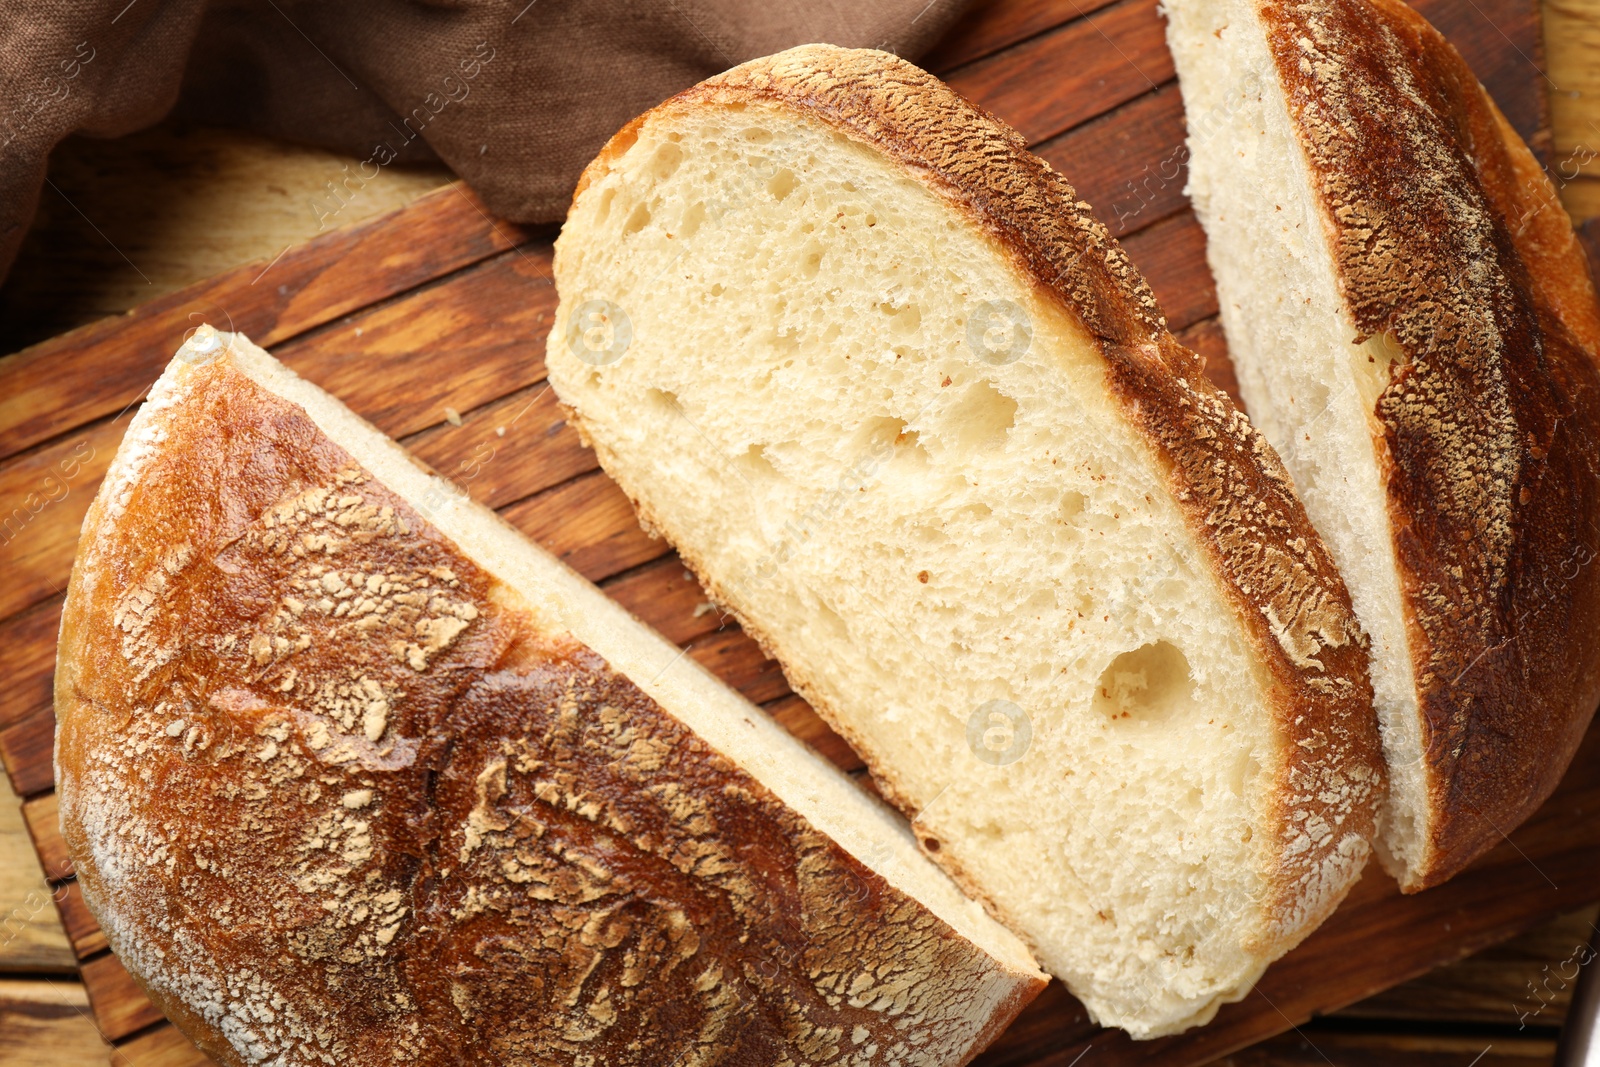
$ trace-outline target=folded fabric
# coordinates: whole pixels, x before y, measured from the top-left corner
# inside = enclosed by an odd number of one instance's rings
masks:
[[[671,0],[647,6],[616,0],[351,0],[341,3],[281,0],[0,0],[0,279],[9,268],[34,213],[53,146],[72,133],[115,138],[154,123],[178,105],[178,115],[205,123],[238,126],[356,156],[343,182],[370,181],[391,163],[441,159],[469,183],[495,213],[518,222],[560,220],[580,170],[618,126],[669,95],[738,62],[813,40],[917,54],[937,39],[967,0],[884,0],[871,4],[768,5],[729,0]]]

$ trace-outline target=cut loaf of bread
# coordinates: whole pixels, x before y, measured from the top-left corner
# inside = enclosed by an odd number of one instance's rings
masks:
[[[1230,350],[1250,414],[1282,455],[1311,517],[1339,563],[1366,632],[1392,790],[1380,821],[1383,860],[1408,892],[1441,882],[1501,840],[1555,788],[1600,698],[1600,525],[1600,385],[1595,369],[1600,327],[1586,264],[1553,188],[1456,52],[1431,26],[1398,0],[1164,0],[1189,126],[1190,192],[1205,230]]]
[[[134,420],[89,513],[64,610],[56,681],[57,773],[62,825],[85,897],[121,960],[165,1013],[222,1065],[683,1064],[963,1064],[997,1034],[1045,982],[1025,948],[920,855],[903,821],[611,601],[324,393],[249,343],[204,327],[180,350]]]
[[[621,131],[586,170],[555,251],[560,304],[547,355],[552,380],[576,424],[651,527],[669,538],[722,604],[781,662],[794,686],[861,751],[885,792],[910,815],[925,849],[1024,938],[1101,1022],[1146,1038],[1205,1021],[1331,911],[1361,870],[1383,779],[1362,639],[1340,580],[1268,446],[1167,331],[1146,285],[1062,178],[1025,150],[1021,137],[916,68],[883,53],[808,46],[735,68],[667,102]]]

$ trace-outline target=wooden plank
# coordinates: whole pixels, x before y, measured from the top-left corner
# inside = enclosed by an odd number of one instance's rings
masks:
[[[274,354],[299,373],[342,397],[353,409],[395,437],[446,422],[446,406],[465,412],[503,397],[506,393],[543,381],[543,338],[556,301],[549,279],[548,246],[511,252],[410,294],[404,300],[370,309],[281,346]],[[10,577],[0,588],[0,618],[62,593],[68,578],[83,518],[135,409],[131,408],[120,417],[101,421],[0,465],[0,560]],[[470,328],[485,306],[498,309],[495,330]],[[439,388],[438,360],[447,352],[454,368],[447,391]]]
[[[0,338],[8,339],[2,351],[15,351],[155,299],[252,261],[268,262],[290,245],[299,245],[336,228],[356,225],[400,208],[456,179],[442,164],[389,165],[370,181],[360,180],[360,159],[239,129],[207,128],[170,118],[137,133],[115,138],[69,137],[50,151],[49,175],[54,188],[42,189],[39,208],[0,294]],[[356,179],[342,190],[339,210],[327,186],[330,179],[342,183],[348,174]]]
[[[10,778],[11,785],[17,795],[25,797],[51,789],[54,780],[53,766],[54,714],[52,705],[48,704],[0,731],[0,757]]]
[[[974,4],[951,27],[937,45],[918,61],[924,68],[945,76],[955,67],[1001,50],[1036,35],[1075,20],[1109,5],[1115,0],[995,0],[995,2]]]
[[[164,1024],[128,1040],[118,1046],[111,1067],[215,1067],[215,1063],[196,1048],[183,1034],[170,1024]]]
[[[544,338],[557,301],[549,275],[551,248],[546,244],[517,249],[408,294],[402,299],[373,307],[273,348],[273,355],[302,375],[345,401],[348,406],[392,436],[401,437],[445,421],[447,405],[462,413],[543,379]]]
[[[709,600],[706,593],[675,552],[669,552],[664,556],[606,582],[602,587],[608,595],[669,640],[681,646],[725,626],[736,626],[731,618],[723,616]]]
[[[85,902],[80,884],[73,880],[57,888],[54,895],[61,924],[77,958],[81,960],[99,953],[108,947],[108,939]]]
[[[752,638],[739,628],[731,626],[723,630],[712,632],[688,646],[688,654],[754,703],[773,701],[788,695],[791,689],[778,664],[766,656]]]
[[[0,564],[8,578],[0,587],[0,617],[7,617],[64,591],[84,517],[127,426],[127,417],[95,423],[0,465],[0,524],[3,528]]]
[[[651,538],[641,529],[628,498],[616,484],[601,473],[595,471],[503,509],[502,517],[594,583],[664,555],[669,549],[665,543]]]
[[[146,996],[117,957],[109,953],[83,962],[80,970],[95,1022],[104,1038],[114,1042],[164,1019],[163,1015]]]
[[[1327,1067],[1331,1064],[1359,1064],[1363,1067],[1547,1067],[1555,1052],[1555,1040],[1542,1037],[1472,1036],[1329,1032],[1316,1028],[1306,1028],[1270,1040],[1217,1062],[1217,1067]]]
[[[90,1015],[83,985],[75,981],[40,979],[29,981],[0,981],[0,1066],[9,1067],[101,1067],[111,1051],[101,1038]]]
[[[0,973],[72,973],[74,962],[66,938],[56,920],[51,888],[46,881],[17,801],[4,780],[0,778]]]
[[[1160,86],[1175,75],[1171,57],[1165,45],[1164,27],[1156,14],[1157,0],[1120,0],[1104,10],[1028,40],[1000,54],[977,61],[950,73],[949,82],[956,90],[1014,126],[1031,143],[1043,141]],[[1049,78],[1049,91],[1041,91],[1041,76]]]
[[[38,859],[48,879],[53,882],[63,881],[75,874],[71,858],[59,827],[59,812],[56,793],[52,792],[27,799],[22,806],[23,815]]]
[[[133,309],[127,316],[103,320],[0,359],[0,459],[99,417],[114,414],[143,395],[188,331],[202,320],[249,334],[259,344],[270,345],[508,249],[528,238],[528,230],[488,219],[477,199],[455,184],[375,221],[332,233],[286,251],[275,263],[251,263]],[[106,351],[117,351],[119,359],[107,361]]]
[[[0,677],[6,678],[6,684],[0,687],[0,730],[51,704],[56,640],[63,597],[55,597],[0,621]]]
[[[1589,182],[1600,185],[1600,60],[1600,0],[1561,0],[1544,4],[1545,40],[1548,49],[1547,72],[1553,86],[1550,101],[1554,141],[1553,170],[1569,180],[1586,173]]]
[[[1115,236],[1121,237],[1186,209],[1187,154],[1184,115],[1181,95],[1175,80],[1077,128],[1035,146],[1033,150],[1068,178],[1081,198],[1087,201]]]
[[[1335,1018],[1420,1023],[1435,1019],[1517,1029],[1560,1026],[1564,1022],[1577,977],[1585,960],[1591,960],[1589,942],[1596,929],[1596,908],[1590,907],[1560,917],[1526,934],[1339,1010]]]
[[[470,411],[462,410],[462,426],[444,422],[403,440],[407,448],[482,504],[498,508],[598,469],[597,459],[562,417],[555,392],[540,382]]]

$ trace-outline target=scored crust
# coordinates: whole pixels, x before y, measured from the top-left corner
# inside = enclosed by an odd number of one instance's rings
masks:
[[[1453,47],[1427,22],[1398,0],[1307,2],[1262,2],[1262,17],[1297,137],[1309,164],[1346,306],[1362,336],[1389,335],[1404,356],[1376,405],[1375,445],[1388,495],[1395,554],[1402,582],[1428,771],[1427,839],[1421,863],[1401,876],[1411,892],[1438,883],[1499,842],[1551,793],[1566,768],[1600,698],[1600,573],[1591,565],[1600,547],[1600,381],[1600,315],[1587,266],[1553,187]]]
[[[634,144],[643,125],[677,112],[758,102],[808,116],[883,154],[941,196],[953,210],[980,227],[1028,285],[1090,333],[1104,358],[1111,388],[1126,419],[1140,431],[1229,601],[1234,605],[1267,675],[1285,758],[1275,783],[1277,848],[1263,848],[1270,894],[1249,949],[1271,960],[1298,941],[1337,906],[1363,867],[1383,786],[1383,765],[1367,670],[1366,643],[1339,573],[1307,518],[1276,455],[1229,399],[1202,376],[1202,360],[1173,339],[1146,281],[1063,177],[1027,150],[1021,135],[917,67],[883,52],[808,45],[744,64],[675,96],[619,132],[584,173],[575,199]],[[892,762],[881,760],[806,678],[791,673],[790,681],[866,758],[886,795],[909,811]],[[566,412],[628,494],[648,527],[661,526],[576,410]],[[982,873],[955,868],[947,851],[929,850],[971,893],[984,900]],[[681,543],[679,550],[719,603],[730,604],[714,574]],[[782,645],[735,609],[739,622],[789,671]],[[998,918],[1021,927],[989,900]]]
[[[451,1064],[465,1062],[729,1063],[964,1063],[1000,1032],[1042,984],[989,956],[840,847],[577,640],[557,630],[325,434],[305,411],[248,376],[226,355],[193,367],[180,355],[135,420],[89,514],[63,615],[56,685],[58,782],[63,830],[87,901],[122,961],[166,1015],[220,1063]]]

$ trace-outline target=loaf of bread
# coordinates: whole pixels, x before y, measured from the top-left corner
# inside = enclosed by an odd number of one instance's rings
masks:
[[[882,53],[810,45],[738,67],[672,99],[620,131],[585,172],[556,249],[560,304],[546,355],[552,381],[578,427],[651,528],[670,538],[710,591],[782,664],[792,684],[864,755],[881,787],[913,820],[922,846],[1029,943],[1100,1021],[1145,1038],[1206,1021],[1333,910],[1362,869],[1384,780],[1364,644],[1342,583],[1271,449],[1169,333],[1147,285],[1063,178],[1025,150],[1023,138],[911,65]]]
[[[1408,891],[1439,883],[1503,839],[1556,787],[1600,699],[1600,495],[1600,311],[1583,257],[1553,187],[1459,56],[1434,28],[1398,0],[1164,0],[1189,126],[1190,192],[1206,231],[1228,342],[1251,416],[1282,455],[1312,518],[1339,564],[1371,643],[1371,668],[1392,790],[1381,819],[1384,861]]]
[[[338,402],[241,338],[203,328],[183,347],[134,420],[88,516],[63,615],[56,682],[57,774],[63,831],[86,899],[120,958],[162,1010],[220,1064],[241,1065],[672,1064],[963,1064],[997,1034],[1045,982],[1023,946],[921,857],[903,821],[583,580],[436,476]]]

